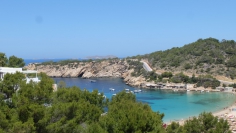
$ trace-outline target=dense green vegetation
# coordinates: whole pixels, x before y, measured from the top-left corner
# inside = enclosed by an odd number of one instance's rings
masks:
[[[229,133],[229,126],[226,120],[216,118],[210,113],[203,113],[198,117],[188,120],[182,127],[177,123],[173,123],[165,129],[163,125],[162,119],[165,115],[158,112],[153,112],[149,105],[136,101],[136,97],[131,93],[121,92],[115,96],[110,101],[104,98],[103,94],[99,94],[97,90],[90,92],[86,90],[82,90],[77,87],[65,88],[65,84],[61,82],[60,88],[54,93],[52,88],[53,80],[41,72],[41,82],[37,83],[31,82],[27,85],[20,72],[14,74],[8,74],[6,78],[2,81],[0,81],[0,132],[3,133],[7,132],[8,133],[14,132],[23,133],[27,132],[32,133],[32,132],[45,133],[66,133],[70,132],[81,133],[146,133],[150,132],[157,133],[172,133],[176,132],[181,133],[200,133],[204,132],[215,133],[223,133],[221,132]],[[166,73],[166,77],[171,75]],[[104,109],[109,111],[105,113]]]
[[[129,69],[134,69],[134,72],[132,72],[132,76],[133,76],[137,77],[141,75],[145,75],[146,73],[146,72],[143,68],[143,64],[138,60],[132,60],[128,59],[127,62],[129,65]]]
[[[231,87],[236,88],[236,83],[232,84],[230,84],[229,87]]]
[[[186,76],[188,75],[183,74],[183,72],[178,73],[174,75],[172,72],[165,72],[159,75],[153,71],[149,72],[147,72],[142,68],[142,64],[143,63],[139,64],[141,62],[135,61],[127,61],[131,64],[135,64],[130,66],[134,69],[134,72],[132,72],[132,76],[141,76],[141,75],[147,79],[147,81],[155,81],[156,83],[160,82],[164,83],[168,82],[177,83],[185,83],[196,84],[196,87],[201,87],[207,88],[209,87],[214,89],[219,86],[220,86],[220,81],[215,78],[212,76],[208,74],[204,75],[199,75],[197,78],[193,73],[192,77]]]
[[[91,93],[87,91],[83,91],[76,87],[68,88],[60,88],[57,92],[53,93],[52,85],[54,81],[50,78],[41,72],[40,76],[42,81],[37,84],[32,82],[27,85],[24,79],[19,79],[20,72],[15,74],[11,74],[5,75],[4,79],[1,83],[0,104],[0,132],[44,132],[42,133],[51,132],[82,132],[86,126],[96,121],[100,118],[103,109],[107,102],[102,95],[98,95],[97,90]],[[19,81],[17,83],[20,89],[14,87],[15,81]],[[10,93],[7,92],[10,90]],[[6,76],[9,78],[5,78]]]
[[[147,59],[150,64],[153,68],[160,69],[164,69],[164,70],[173,72],[176,71],[185,71],[190,73],[201,74],[221,75],[229,77],[233,79],[236,78],[236,42],[232,40],[224,40],[220,41],[216,39],[212,38],[205,39],[200,39],[195,42],[189,44],[179,48],[177,47],[168,50],[162,51],[153,52],[153,53],[140,56],[140,55],[129,58],[136,59]]]
[[[8,59],[5,54],[6,53],[1,53],[0,51],[0,66],[2,67],[7,66]]]
[[[153,132],[157,133],[160,132],[164,132],[164,130],[162,127],[162,119],[164,115],[157,112],[153,112],[150,107],[149,105],[141,103],[136,101],[136,96],[131,93],[121,92],[116,96],[112,98],[108,105],[108,114],[100,118],[97,124],[97,126],[101,128],[102,129],[101,133],[115,133],[119,132],[128,133],[136,132],[140,133],[147,132]]]
[[[175,83],[185,83],[196,84],[196,87],[204,86],[202,87],[206,88],[210,87],[214,89],[219,86],[220,86],[220,81],[219,81],[212,76],[210,75],[200,75],[197,77],[196,78],[194,74],[193,73],[192,77],[190,77],[186,75],[185,75],[181,72],[182,73],[178,73],[173,76],[170,77],[170,76],[168,81]],[[164,73],[160,75],[160,77],[164,77],[162,75],[164,74],[165,76],[165,73]],[[170,74],[169,75],[171,75],[171,73],[170,72],[166,72]]]
[[[19,58],[15,56],[14,55],[9,57],[9,60],[7,57],[5,54],[6,53],[1,53],[0,51],[0,67],[12,67],[16,68],[23,67],[25,64],[23,59],[21,58]]]
[[[172,122],[171,125],[168,126],[166,130],[167,132],[168,133],[229,133],[232,131],[229,131],[229,126],[227,121],[222,119],[223,118],[219,119],[216,117],[215,117],[210,113],[202,112],[198,117],[194,117],[191,119],[186,121],[184,125],[182,126],[181,126],[177,123],[176,122]]]

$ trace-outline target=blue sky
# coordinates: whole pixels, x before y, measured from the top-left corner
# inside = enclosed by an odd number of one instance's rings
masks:
[[[0,52],[4,53],[8,56],[14,55],[25,59],[44,58],[84,58],[88,56],[101,55],[99,56],[112,55],[120,57],[132,56],[134,55],[150,53],[155,51],[164,50],[174,47],[180,47],[184,45],[195,41],[200,38],[206,38],[211,37],[219,39],[236,40],[236,0],[230,0],[225,1],[221,0],[92,0],[71,0],[67,1],[63,0],[32,0],[18,1],[0,0]]]

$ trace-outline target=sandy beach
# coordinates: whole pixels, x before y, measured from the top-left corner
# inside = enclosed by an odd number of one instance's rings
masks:
[[[236,132],[236,101],[231,105],[229,106],[224,108],[221,110],[214,112],[212,112],[213,115],[218,117],[221,118],[222,118],[228,121],[230,126],[230,130],[234,130],[234,128]],[[177,122],[181,125],[184,125],[184,122],[188,119],[181,119],[183,120],[174,121]],[[229,93],[236,96],[236,93],[234,92],[218,92],[221,93]],[[171,124],[172,121],[171,121],[167,123],[167,125]],[[201,90],[200,88],[199,90]],[[201,113],[200,111],[199,113]],[[190,118],[191,120],[191,117]]]
[[[231,126],[231,130],[234,129],[236,129],[236,102],[235,100],[234,104],[230,105],[231,106],[226,107],[221,110],[214,112],[211,113],[215,116],[218,116],[220,118],[227,119],[229,123]],[[182,120],[175,121],[173,122],[177,122],[181,125],[184,125],[184,122],[188,119],[180,119]],[[234,92],[217,92],[220,93],[229,93],[236,96],[236,93]],[[197,88],[199,89],[195,89],[195,91],[198,91],[203,89],[201,88]],[[167,123],[167,125],[171,124],[172,121],[171,121]],[[213,90],[208,89],[211,91]],[[193,89],[190,90],[193,91]],[[191,119],[191,118],[192,117],[188,118]]]
[[[230,130],[236,133],[236,100],[233,105],[232,103],[232,105],[221,110],[217,112],[213,112],[213,115],[219,117],[219,118],[223,118],[223,119],[227,120],[230,126]],[[234,95],[236,94],[234,93],[233,93]]]

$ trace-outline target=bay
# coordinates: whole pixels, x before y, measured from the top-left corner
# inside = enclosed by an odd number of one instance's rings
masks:
[[[184,119],[195,116],[199,115],[202,111],[211,112],[215,112],[233,104],[236,100],[236,96],[230,93],[216,92],[192,92],[181,91],[175,92],[171,90],[155,90],[141,89],[143,91],[139,93],[134,93],[138,101],[149,104],[153,111],[158,111],[165,114],[163,121],[166,122]],[[75,86],[80,87],[80,89],[86,89],[90,91],[97,89],[99,92],[104,93],[107,98],[111,98],[114,94],[118,93],[123,90],[128,89],[132,91],[136,89],[140,89],[140,88],[132,87],[125,84],[122,79],[118,78],[99,78],[93,79],[71,78],[53,78],[56,84],[60,81],[64,81],[68,87]],[[114,91],[111,91],[110,88],[114,88]],[[97,82],[91,82],[91,80],[95,80]]]

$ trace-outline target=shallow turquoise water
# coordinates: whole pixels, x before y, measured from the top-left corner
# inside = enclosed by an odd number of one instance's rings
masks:
[[[146,103],[150,105],[153,111],[158,111],[165,114],[164,121],[167,122],[175,120],[185,119],[189,117],[196,116],[203,111],[212,112],[218,111],[232,104],[236,101],[236,96],[229,93],[213,92],[176,92],[169,90],[157,90],[153,91],[144,89],[143,88],[141,93],[135,93],[137,100]],[[54,78],[54,81],[58,83],[61,80],[65,82],[67,86],[77,86],[82,89],[86,89],[90,91],[95,90],[93,89],[98,89],[99,92],[103,92],[107,98],[111,98],[113,94],[117,93],[125,89],[133,90],[138,88],[131,87],[125,84],[122,79],[116,78],[103,78],[95,79],[97,83],[90,83],[90,79],[72,78]],[[116,91],[110,91],[109,88],[114,88]]]

